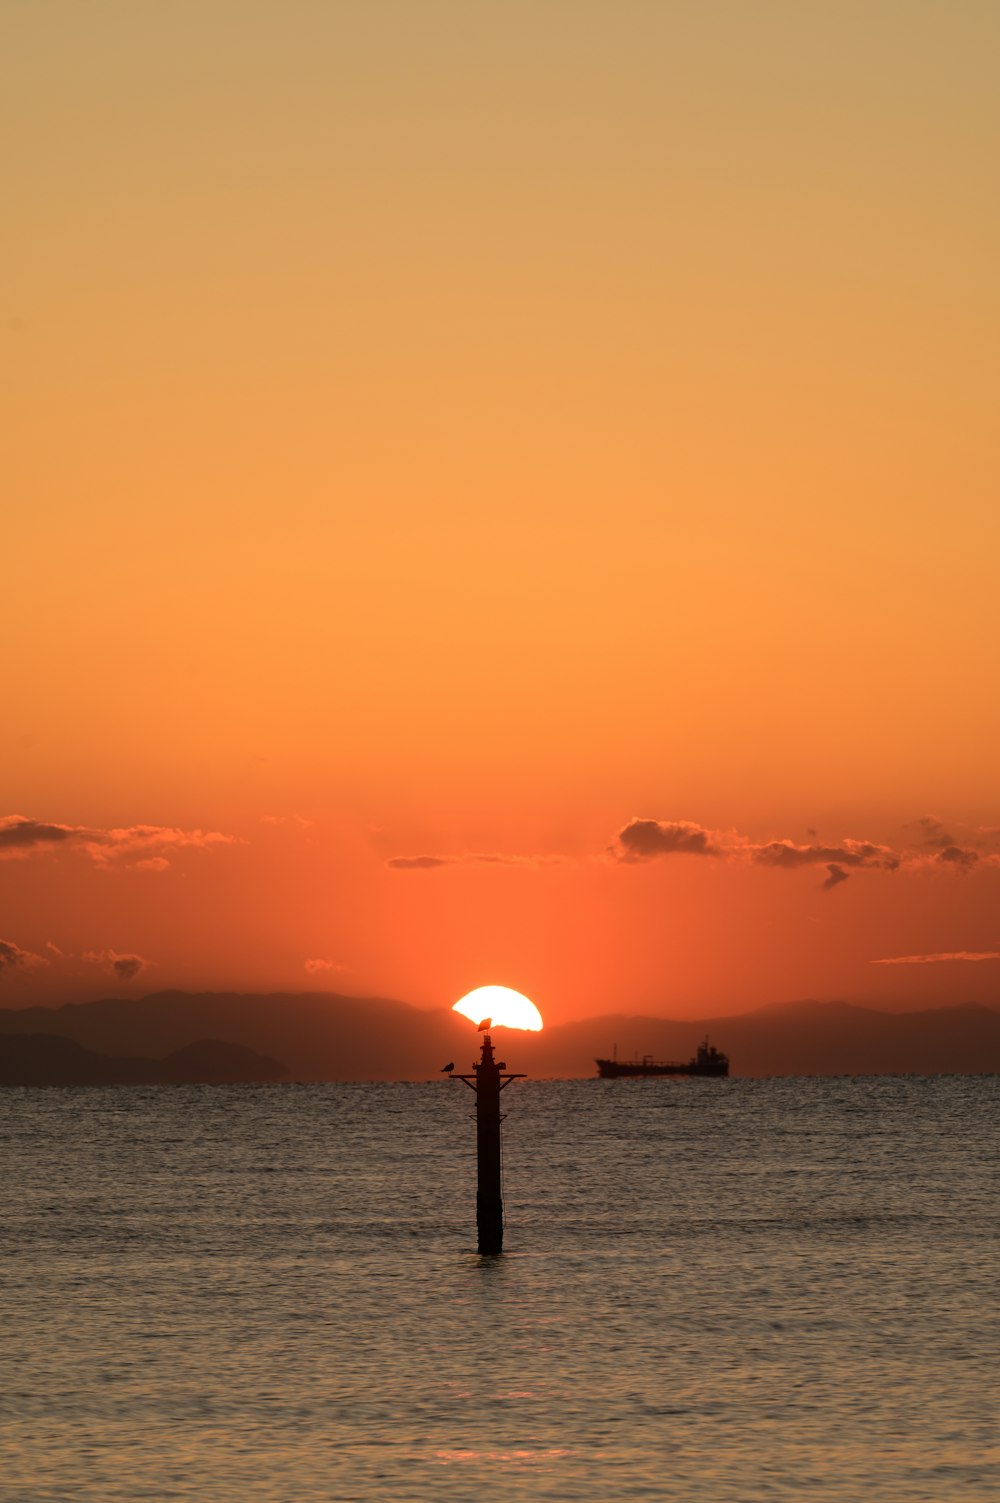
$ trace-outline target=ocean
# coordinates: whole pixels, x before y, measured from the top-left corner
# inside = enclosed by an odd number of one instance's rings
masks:
[[[518,1082],[505,1092],[506,1252],[493,1260],[476,1255],[473,1095],[458,1083],[0,1091],[0,1147],[4,1192],[0,1370],[0,1496],[4,1503],[265,1500],[272,1503],[658,1499],[750,1503],[760,1500],[993,1500],[1000,1495],[1000,1301],[997,1294],[999,1077]]]

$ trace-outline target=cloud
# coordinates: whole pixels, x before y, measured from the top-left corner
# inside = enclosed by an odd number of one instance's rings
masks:
[[[541,866],[561,863],[563,858],[559,856],[533,856],[486,852],[475,852],[456,855],[443,856],[424,854],[411,857],[400,856],[389,858],[385,863],[388,868],[395,870],[429,870],[447,866],[466,864],[477,864],[498,865],[533,869]]]
[[[663,820],[634,816],[618,832],[605,854],[621,864],[638,864],[680,855],[711,857],[717,860],[743,862],[780,871],[792,871],[814,866],[827,868],[822,888],[830,890],[846,881],[854,870],[937,870],[967,871],[978,865],[1000,865],[1000,855],[981,854],[971,846],[956,843],[935,817],[925,816],[908,827],[919,832],[920,844],[900,851],[878,841],[847,836],[835,842],[820,842],[809,828],[810,841],[803,843],[784,837],[758,843],[737,831],[714,830],[690,820]],[[483,851],[475,852],[391,856],[385,863],[389,869],[400,871],[426,871],[463,864],[502,865],[535,869],[571,859],[560,855],[523,855]]]
[[[953,836],[947,831],[943,822],[935,816],[922,816],[904,827],[917,831],[922,845],[929,847],[945,847],[954,843]]]
[[[762,845],[751,847],[751,858],[756,864],[787,869],[793,869],[808,865],[821,864],[860,868],[864,867],[897,870],[901,859],[888,847],[867,841],[845,839],[838,845],[800,845],[787,840],[772,841]]]
[[[163,871],[168,863],[166,853],[183,848],[209,850],[217,846],[237,843],[235,838],[220,832],[145,824],[106,829],[41,822],[22,815],[0,816],[0,857],[24,857],[66,846],[79,848],[97,865],[107,869],[113,866],[142,871]]]
[[[392,857],[385,862],[386,866],[395,870],[429,870],[453,864],[459,858],[446,858],[429,855],[419,855],[412,857]]]
[[[834,843],[821,842],[813,838],[807,844],[784,838],[757,843],[738,832],[713,830],[691,821],[632,818],[618,833],[609,851],[620,861],[628,863],[642,862],[679,854],[704,855],[727,861],[747,861],[758,866],[787,871],[825,865],[827,872],[823,885],[824,890],[830,890],[848,880],[851,871],[859,869],[898,870],[906,858],[889,846],[870,840],[846,838]],[[815,829],[809,827],[809,836],[815,837]]]
[[[814,865],[825,865],[829,873],[823,887],[830,889],[847,879],[847,868],[871,867],[895,871],[901,858],[888,847],[868,841],[845,839],[836,844],[801,844],[785,839],[757,844],[735,833],[723,834],[689,821],[662,821],[645,818],[632,818],[618,833],[612,850],[622,862],[634,863],[680,854],[708,856],[723,859],[749,859],[757,865],[788,870]]]
[[[145,861],[163,856],[163,852],[186,848],[200,850],[209,850],[220,845],[236,844],[235,838],[216,831],[191,830],[153,825],[136,825],[96,832],[85,844],[86,853],[98,864],[105,864],[114,859],[135,856]],[[147,867],[140,867],[140,861],[131,864],[133,869],[151,869]],[[152,869],[163,870],[161,866]]]
[[[941,952],[876,959],[869,963],[877,965],[900,965],[931,964],[955,962],[979,962],[1000,960],[1000,952],[977,952],[962,951],[958,952]]]
[[[24,963],[25,952],[12,941],[0,940],[0,971],[25,964]]]
[[[639,863],[679,854],[705,855],[729,862],[745,862],[779,871],[793,871],[813,866],[826,866],[827,873],[822,885],[825,891],[842,884],[854,870],[967,873],[1000,866],[1000,829],[981,827],[966,832],[964,839],[956,839],[939,818],[928,814],[904,827],[916,835],[914,844],[898,849],[877,841],[846,837],[834,842],[820,842],[811,827],[807,843],[783,837],[758,843],[740,832],[713,830],[687,820],[631,819],[617,834],[607,853],[622,863]]]
[[[111,948],[99,952],[89,951],[82,956],[84,960],[101,966],[121,982],[129,982],[152,963],[137,954],[115,952]]]
[[[308,974],[313,975],[329,971],[343,971],[346,966],[329,959],[316,958],[304,960],[304,968]]]
[[[674,854],[718,856],[723,853],[713,834],[699,825],[686,821],[665,822],[646,818],[632,818],[616,835],[619,849],[618,859],[624,862],[634,863]]]
[[[919,847],[908,859],[913,865],[933,868],[934,863],[941,863],[955,871],[967,871],[978,865],[996,865],[997,839],[1000,831],[986,826],[965,828],[964,836],[956,833],[954,826],[947,826],[935,816],[923,816],[905,827],[918,833]]]
[[[0,852],[23,852],[35,847],[57,845],[91,833],[84,828],[40,822],[22,815],[0,816]]]
[[[9,940],[0,940],[0,976],[6,971],[17,968],[30,969],[40,966],[49,965],[48,961],[43,957],[25,950],[14,942]]]
[[[980,860],[979,855],[976,851],[953,844],[949,844],[939,851],[936,857],[937,861],[950,865],[959,870],[968,870]]]

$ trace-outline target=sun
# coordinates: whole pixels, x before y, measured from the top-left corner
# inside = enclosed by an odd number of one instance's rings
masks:
[[[474,989],[454,1004],[453,1010],[477,1024],[488,1018],[492,1020],[492,1025],[539,1032],[543,1027],[543,1020],[535,1004],[522,994],[508,987],[497,985],[488,985]]]

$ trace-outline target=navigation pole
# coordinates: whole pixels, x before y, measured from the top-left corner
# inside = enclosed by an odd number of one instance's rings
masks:
[[[479,1030],[484,1034],[480,1060],[473,1064],[473,1074],[454,1075],[472,1088],[476,1096],[477,1147],[478,1174],[477,1189],[477,1214],[478,1250],[480,1254],[493,1255],[502,1253],[504,1218],[502,1194],[500,1093],[513,1080],[526,1077],[522,1074],[507,1072],[505,1062],[496,1060],[490,1032],[492,1018],[481,1022]]]

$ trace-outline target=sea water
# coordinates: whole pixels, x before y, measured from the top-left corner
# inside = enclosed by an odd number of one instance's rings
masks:
[[[476,1255],[473,1097],[462,1083],[0,1091],[3,1197],[0,1393],[3,1503],[259,1500],[278,1503],[361,1500],[655,1499],[740,1500],[987,1500],[1000,1496],[1000,1308],[998,1304],[997,1077],[869,1079],[518,1082],[505,1092],[506,1252],[496,1259]]]

